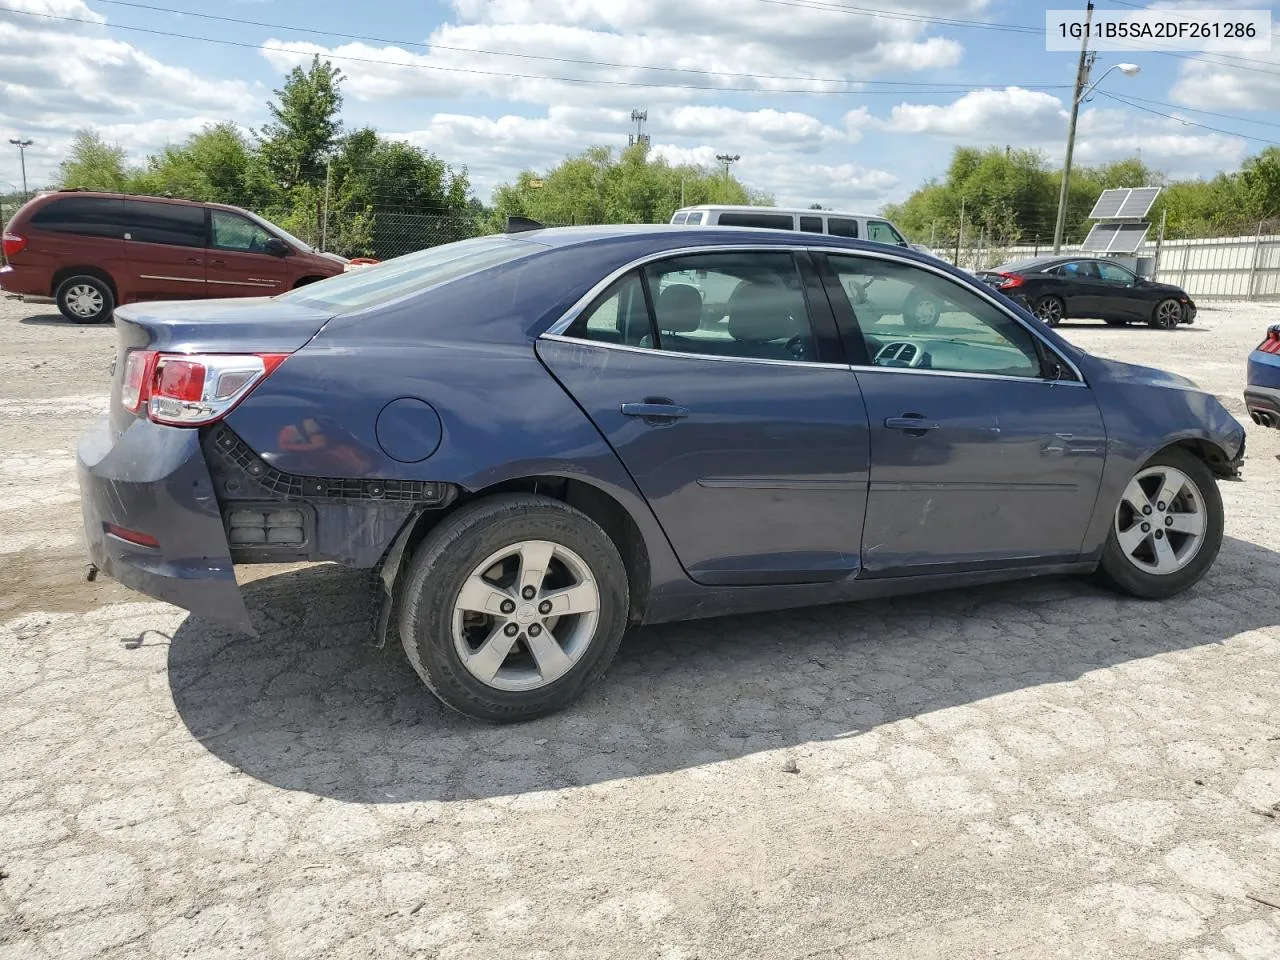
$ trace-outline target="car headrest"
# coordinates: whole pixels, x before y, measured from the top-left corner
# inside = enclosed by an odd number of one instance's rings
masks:
[[[658,331],[673,333],[687,333],[698,330],[702,319],[703,303],[701,293],[693,286],[686,284],[675,284],[665,288],[658,297],[655,307]]]
[[[784,287],[745,280],[732,293],[728,302],[728,331],[735,340],[760,343],[807,334],[807,323],[802,295],[798,290],[790,290]]]

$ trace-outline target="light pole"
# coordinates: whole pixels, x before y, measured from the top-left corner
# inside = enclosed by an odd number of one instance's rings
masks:
[[[1086,52],[1087,34],[1082,46],[1069,122],[1066,151],[1062,175],[1054,234],[1053,249],[1055,255],[1060,254],[1066,218],[1069,190],[1069,184],[1079,105],[1112,71],[1119,70],[1127,76],[1136,76],[1141,69],[1137,64],[1121,63],[1112,65],[1088,87],[1084,88],[1092,63],[1092,58]],[[1093,9],[1091,3],[1088,8],[1090,17]]]
[[[32,139],[10,138],[9,140],[10,144],[17,146],[20,153],[20,160],[22,175],[22,187],[24,199],[27,197],[27,182],[25,168],[25,149],[33,144]]]
[[[740,160],[740,155],[718,154],[715,158],[724,165],[725,180],[728,182],[730,175],[730,165]]]

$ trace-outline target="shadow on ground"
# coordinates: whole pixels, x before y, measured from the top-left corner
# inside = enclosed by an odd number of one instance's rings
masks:
[[[189,617],[171,640],[168,669],[176,706],[189,729],[212,753],[249,775],[282,788],[346,800],[372,803],[462,799],[533,792],[690,768],[768,750],[849,736],[885,724],[1035,686],[1075,680],[1089,671],[1226,639],[1280,621],[1272,602],[1280,571],[1275,552],[1229,537],[1212,575],[1187,595],[1158,604],[1117,597],[1079,579],[1045,579],[972,590],[645,628],[630,634],[606,680],[563,714],[522,725],[497,727],[470,721],[444,709],[417,680],[396,640],[380,650],[371,646],[367,629],[367,577],[332,566],[306,568],[249,583],[244,589],[261,636],[243,638]]]

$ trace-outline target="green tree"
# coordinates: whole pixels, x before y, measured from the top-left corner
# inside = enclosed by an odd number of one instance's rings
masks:
[[[307,70],[297,66],[290,72],[282,88],[274,91],[278,102],[268,102],[268,109],[273,119],[255,133],[261,142],[260,151],[265,168],[280,189],[287,192],[301,185],[319,186],[324,182],[327,160],[341,136],[342,122],[339,115],[343,101],[340,86],[344,78],[339,69],[315,55]]]
[[[267,199],[270,189],[253,149],[245,137],[232,122],[225,122],[208,126],[179,145],[166,147],[158,154],[148,158],[146,171],[138,177],[136,186],[143,192],[246,206],[257,206]]]
[[[68,156],[60,163],[59,185],[65,188],[80,188],[110,192],[125,192],[129,189],[132,175],[127,165],[125,151],[120,145],[106,143],[96,131],[86,128],[76,132]]]

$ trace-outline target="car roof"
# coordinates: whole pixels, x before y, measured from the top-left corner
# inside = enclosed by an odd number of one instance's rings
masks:
[[[800,208],[771,207],[747,205],[708,204],[699,204],[679,208],[675,213],[691,211],[718,211],[771,213],[824,216],[838,216],[858,218],[887,220],[888,218],[881,215],[840,210]]]
[[[791,246],[825,246],[883,252],[888,246],[882,243],[780,229],[712,226],[705,227],[665,224],[627,224],[548,228],[518,232],[511,236],[552,247],[563,247],[604,241],[631,242],[638,246],[652,245],[656,250],[666,247],[745,244]],[[903,247],[888,247],[898,253],[913,253]]]
[[[32,199],[32,203],[48,203],[58,198],[71,197],[84,197],[104,199],[137,200],[205,208],[222,209],[238,212],[244,212],[242,208],[231,205],[213,202],[187,200],[179,198],[148,195],[140,195],[73,189],[60,189],[39,193]]]

